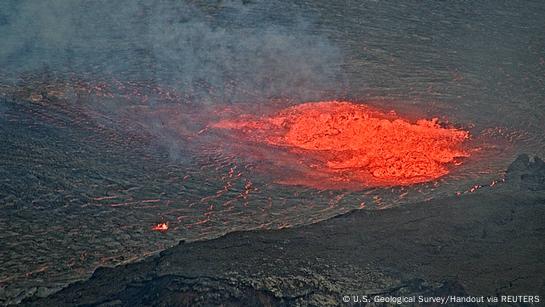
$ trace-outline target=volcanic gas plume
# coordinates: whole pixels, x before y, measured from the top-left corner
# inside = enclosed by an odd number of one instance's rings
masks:
[[[391,112],[386,113],[362,104],[334,101],[325,102],[306,103],[286,108],[270,116],[243,115],[233,119],[225,119],[213,124],[214,128],[227,129],[246,141],[264,144],[284,149],[289,152],[312,158],[306,160],[319,161],[308,165],[308,169],[313,169],[321,174],[328,173],[331,180],[356,182],[365,186],[404,185],[434,180],[449,173],[449,165],[457,165],[461,163],[460,159],[470,155],[461,145],[469,136],[468,131],[440,126],[437,117],[431,120],[421,119],[413,123]],[[313,181],[306,177],[307,180],[290,180],[297,183]],[[307,172],[305,176],[312,176],[312,172]]]

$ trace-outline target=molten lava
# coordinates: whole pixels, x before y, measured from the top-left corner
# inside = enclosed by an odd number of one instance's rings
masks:
[[[168,228],[169,228],[167,223],[161,223],[154,225],[152,228],[152,230],[159,231],[163,232],[168,230]]]
[[[328,101],[329,102],[306,103],[287,108],[267,117],[256,117],[247,114],[234,119],[218,121],[213,127],[230,130],[250,141],[268,144],[286,149],[293,153],[302,153],[320,163],[307,166],[345,180],[356,181],[368,186],[387,185],[401,185],[429,181],[448,174],[448,164],[461,164],[458,158],[470,156],[462,147],[462,143],[470,136],[467,131],[451,128],[441,127],[436,118],[431,120],[421,119],[413,123],[394,114],[382,112],[365,105],[346,102]]]

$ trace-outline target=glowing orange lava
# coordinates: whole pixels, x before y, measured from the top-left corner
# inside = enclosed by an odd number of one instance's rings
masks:
[[[161,223],[154,225],[152,228],[152,230],[158,231],[162,231],[163,232],[168,230],[168,228],[169,228],[167,223]]]
[[[306,103],[284,109],[271,116],[265,117],[256,117],[249,115],[244,115],[238,118],[217,122],[213,127],[231,130],[243,135],[248,140],[284,148],[294,152],[301,152],[312,157],[313,161],[319,161],[318,165],[308,166],[346,180],[357,181],[366,185],[401,185],[429,181],[448,174],[448,164],[460,164],[459,158],[468,157],[469,153],[462,148],[462,143],[470,136],[467,131],[451,128],[441,127],[436,118],[431,120],[421,119],[413,123],[393,113],[382,112],[365,105],[346,102],[329,101],[325,102]]]

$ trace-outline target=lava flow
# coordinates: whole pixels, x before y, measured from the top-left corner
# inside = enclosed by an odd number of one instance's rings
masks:
[[[462,143],[470,137],[468,131],[440,126],[436,118],[431,120],[421,119],[413,123],[391,112],[385,113],[365,105],[346,102],[328,101],[327,102],[305,103],[284,109],[271,116],[261,117],[246,115],[233,119],[219,121],[213,125],[214,128],[227,129],[248,141],[266,144],[285,149],[290,153],[307,158],[307,167],[321,174],[319,180],[324,180],[323,173],[328,174],[330,181],[354,181],[365,186],[404,185],[434,180],[449,173],[449,164],[460,165],[460,158],[469,156],[468,152],[462,148]],[[306,179],[289,181],[294,183],[309,182],[308,176],[312,177],[312,172],[305,172]]]

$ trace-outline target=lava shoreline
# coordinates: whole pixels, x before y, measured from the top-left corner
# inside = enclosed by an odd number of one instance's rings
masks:
[[[279,230],[263,230],[235,232],[213,240],[179,244],[143,261],[111,268],[98,268],[89,280],[75,283],[45,298],[32,298],[24,301],[23,306],[144,306],[246,305],[251,306],[333,306],[341,304],[343,295],[423,296],[468,295],[476,296],[519,295],[545,295],[545,260],[542,256],[545,252],[545,163],[537,158],[533,161],[523,154],[507,169],[505,189],[482,191],[461,196],[428,201],[379,211],[357,210],[316,224]]]

